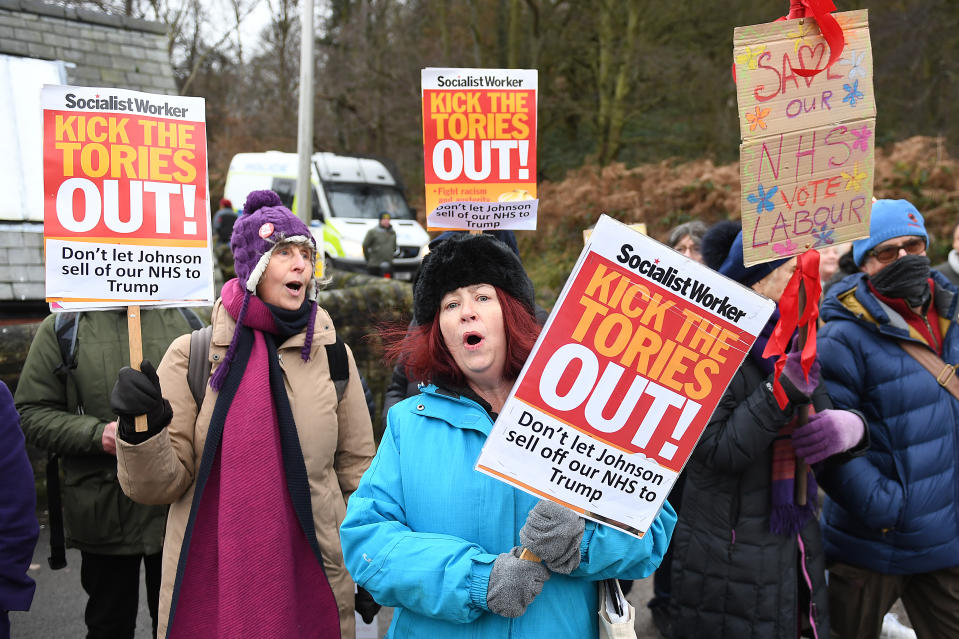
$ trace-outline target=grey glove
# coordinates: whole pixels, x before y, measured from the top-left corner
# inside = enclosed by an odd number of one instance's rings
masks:
[[[544,563],[551,571],[562,574],[569,574],[578,567],[581,559],[580,548],[585,527],[585,521],[571,510],[549,500],[540,500],[528,515],[527,519],[519,534],[522,545],[541,558]]]
[[[524,614],[528,606],[542,590],[543,585],[550,575],[549,570],[541,563],[519,558],[521,547],[514,547],[510,552],[500,554],[494,562],[489,579],[487,597],[487,606],[491,612],[504,617],[515,618]]]

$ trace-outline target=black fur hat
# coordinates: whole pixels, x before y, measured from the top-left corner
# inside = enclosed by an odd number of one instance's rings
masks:
[[[413,294],[414,322],[419,325],[429,324],[433,319],[445,294],[460,287],[483,283],[498,287],[520,301],[533,316],[534,312],[534,288],[517,255],[505,244],[488,235],[459,234],[435,244],[423,260]]]

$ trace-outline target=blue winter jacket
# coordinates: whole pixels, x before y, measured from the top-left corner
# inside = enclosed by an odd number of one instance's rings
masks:
[[[844,464],[826,469],[817,477],[828,495],[823,512],[826,557],[886,574],[918,574],[959,564],[959,401],[937,383],[936,378],[899,346],[898,339],[926,342],[900,315],[873,295],[861,273],[846,277],[830,289],[820,313],[825,324],[819,335],[818,351],[828,391],[836,407],[860,410],[866,416],[872,440],[867,453]],[[931,271],[935,283],[934,300],[944,341],[942,359],[949,364],[959,363],[959,330],[956,325],[957,291],[939,272]]]
[[[588,639],[597,637],[597,580],[610,577],[635,579],[647,577],[660,565],[676,521],[675,512],[667,503],[642,540],[587,520],[581,548],[581,565],[569,576],[553,574],[522,617],[510,619],[491,613],[486,604],[488,580],[496,557],[520,544],[518,533],[538,499],[473,469],[492,424],[490,416],[477,402],[430,385],[420,394],[400,402],[389,411],[387,428],[375,458],[350,499],[347,514],[340,530],[346,566],[358,584],[368,590],[378,603],[396,608],[388,637],[435,639],[487,639],[510,638]]]

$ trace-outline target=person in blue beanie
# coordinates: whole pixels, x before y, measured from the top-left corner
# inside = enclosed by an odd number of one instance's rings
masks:
[[[873,442],[866,455],[827,469],[819,478],[827,495],[823,514],[833,638],[879,638],[883,616],[900,597],[919,637],[959,637],[959,401],[947,387],[959,361],[959,331],[956,318],[959,292],[942,274],[931,269],[926,252],[928,237],[922,214],[909,201],[883,199],[873,203],[869,237],[853,242],[853,256],[859,271],[832,285],[822,305],[819,347],[823,379],[836,406],[863,412]],[[932,372],[915,355],[932,360]]]

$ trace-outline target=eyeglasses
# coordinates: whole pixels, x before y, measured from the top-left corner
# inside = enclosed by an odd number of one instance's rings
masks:
[[[886,264],[896,260],[901,249],[905,250],[909,254],[916,255],[922,253],[926,247],[925,241],[921,238],[913,238],[899,245],[887,245],[870,250],[867,254],[873,256],[881,263]]]

